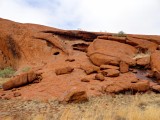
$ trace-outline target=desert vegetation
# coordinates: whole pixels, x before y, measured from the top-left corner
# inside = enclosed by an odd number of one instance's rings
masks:
[[[13,76],[16,71],[11,67],[7,67],[1,70],[0,71],[0,77],[3,78],[9,78]]]
[[[131,94],[127,93],[124,95],[121,94],[112,96],[108,95],[101,97],[91,98],[90,97],[89,102],[77,104],[69,104],[65,105],[63,104],[59,104],[58,101],[54,100],[41,101],[35,100],[30,101],[14,100],[7,101],[5,100],[1,100],[0,104],[1,108],[0,113],[1,119],[8,120],[22,120],[23,118],[31,120],[159,120],[160,116],[160,95],[153,93],[130,95]]]
[[[122,37],[126,37],[126,36],[125,32],[121,31],[117,32],[119,33],[113,34],[113,36]]]
[[[127,34],[122,31],[114,34],[108,33],[67,30],[63,30],[40,25],[30,24],[22,24],[0,18],[0,67],[5,69],[0,70],[0,120],[159,120],[160,116],[160,62],[160,36]],[[17,70],[10,68],[4,68],[7,66],[11,66]]]

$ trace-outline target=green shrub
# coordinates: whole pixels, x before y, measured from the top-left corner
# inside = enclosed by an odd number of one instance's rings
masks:
[[[113,36],[122,37],[126,37],[126,35],[123,31],[119,31],[117,34],[113,34]]]
[[[7,67],[2,70],[0,70],[0,77],[4,78],[8,78],[13,76],[16,71],[12,68],[11,67]]]

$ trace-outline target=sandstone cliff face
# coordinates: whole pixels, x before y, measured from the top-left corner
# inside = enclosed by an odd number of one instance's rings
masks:
[[[45,26],[33,24],[26,24],[18,23],[0,18],[0,69],[10,66],[20,71],[25,66],[30,66],[36,75],[41,75],[41,82],[37,84],[33,84],[32,86],[24,86],[19,90],[22,98],[34,98],[35,95],[43,99],[54,97],[65,99],[64,91],[70,91],[73,87],[78,91],[73,93],[70,98],[67,96],[67,101],[74,101],[83,96],[83,99],[88,100],[87,96],[95,96],[107,93],[117,93],[126,91],[143,92],[150,90],[159,91],[160,70],[159,68],[160,64],[158,61],[160,57],[159,51],[160,41],[160,36],[152,35],[126,35],[122,37],[115,36],[111,33],[93,32],[70,30],[62,30]],[[23,77],[23,73],[22,75],[11,78],[11,80],[4,84],[7,90],[9,88],[20,87],[22,83],[29,83],[25,82],[28,78]],[[151,82],[152,78],[146,77],[148,70],[153,74],[148,76],[155,78],[155,83]],[[11,95],[12,91],[6,91],[0,90],[0,95],[4,93],[7,95]],[[82,90],[84,94],[79,96]],[[144,74],[139,74],[142,70]],[[17,84],[15,83],[16,81],[20,81]],[[68,70],[68,68],[72,68],[72,70]],[[31,80],[34,81],[36,77]],[[29,74],[29,72],[24,74]]]

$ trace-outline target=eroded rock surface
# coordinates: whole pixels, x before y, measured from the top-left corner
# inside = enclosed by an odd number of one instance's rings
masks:
[[[94,64],[98,66],[106,64],[117,65],[119,65],[120,61],[123,61],[130,65],[135,65],[136,61],[133,58],[137,52],[137,49],[129,45],[114,41],[99,39],[95,39],[90,45],[88,48],[88,52],[87,55],[88,55],[90,59],[93,63]]]
[[[72,71],[75,69],[69,66],[68,66],[66,67],[59,68],[55,70],[56,75],[68,74],[72,72]]]
[[[13,88],[20,87],[20,86],[28,84],[34,81],[37,77],[36,73],[33,71],[29,71],[31,72],[24,73],[20,75],[18,75],[12,78],[8,81],[2,85],[2,87],[4,90],[8,90]]]
[[[160,58],[160,36],[152,35],[132,35],[126,34],[123,36],[116,36],[112,33],[92,32],[73,30],[62,30],[45,26],[33,24],[26,24],[18,23],[0,18],[0,69],[10,66],[20,72],[25,66],[30,66],[31,71],[25,73],[21,72],[21,74],[12,78],[7,82],[2,85],[3,89],[0,87],[0,98],[5,99],[13,99],[16,97],[24,99],[39,99],[46,100],[56,98],[63,102],[70,103],[87,101],[88,97],[101,95],[111,93],[123,93],[127,91],[134,92],[145,92],[149,90],[159,93],[160,91],[159,83],[160,79],[160,66],[159,62]],[[153,74],[146,76],[147,71],[149,71]]]
[[[64,93],[61,97],[60,100],[61,103],[79,103],[88,101],[88,97],[86,93],[86,91],[78,89],[75,87],[73,88],[72,88]]]
[[[160,57],[160,51],[155,51],[151,56],[151,68],[154,73],[154,76],[158,79],[160,79],[160,61],[159,63]]]

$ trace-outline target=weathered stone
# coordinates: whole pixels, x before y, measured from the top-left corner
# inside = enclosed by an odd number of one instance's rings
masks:
[[[108,81],[108,83],[105,83],[107,84],[103,87],[103,91],[107,93],[117,93],[127,91],[143,92],[147,91],[148,89],[149,91],[150,86],[149,81],[145,80],[138,80],[134,74],[132,73],[125,73],[120,76],[118,77],[117,78],[116,80]]]
[[[27,79],[28,83],[34,82],[32,81],[35,80],[37,76],[34,71],[31,71],[27,73]]]
[[[114,36],[99,36],[96,38],[101,39],[110,40],[119,42],[124,43],[126,42],[126,37],[122,37]]]
[[[92,66],[81,66],[81,69],[83,69],[87,75],[94,73],[96,73],[101,69],[99,67],[91,65]]]
[[[104,81],[105,78],[104,77],[102,73],[99,73],[95,75],[95,79],[100,81]]]
[[[151,69],[154,74],[154,76],[158,79],[160,79],[160,61],[159,63],[160,57],[160,51],[156,50],[155,52],[151,54],[151,64],[150,62],[151,66]]]
[[[133,58],[137,52],[136,48],[133,47],[129,45],[121,43],[115,41],[111,41],[99,39],[95,39],[90,45],[88,48],[88,50],[87,54],[92,62],[96,65],[99,66],[106,64],[117,65],[119,65],[120,61],[123,61],[130,65],[135,65],[136,61]]]
[[[150,63],[150,57],[148,56],[149,57],[144,57],[137,59],[137,65],[144,66],[151,64]]]
[[[109,36],[108,39],[111,40],[123,43],[127,42],[126,41],[126,37],[122,37],[114,36]]]
[[[18,97],[22,95],[20,94],[22,93],[16,92],[13,94],[14,97]]]
[[[88,97],[86,93],[86,91],[78,89],[75,87],[73,88],[72,88],[64,93],[59,100],[61,103],[79,103],[88,101]]]
[[[72,72],[73,72],[74,68],[67,66],[69,67],[65,67],[56,69],[55,70],[56,75],[68,74]]]
[[[132,83],[134,84],[131,84],[130,88],[131,87],[130,89],[134,91],[143,92],[147,91],[148,89],[149,91],[149,81],[147,80],[142,80],[137,82],[135,83],[137,84]]]
[[[129,66],[126,62],[122,61],[120,63],[120,71],[121,73],[125,73],[129,71]]]
[[[155,85],[151,87],[153,91],[160,92],[160,85]]]
[[[91,81],[87,78],[83,78],[82,77],[81,82],[89,82]]]
[[[141,50],[139,51],[144,53],[148,51],[150,52],[154,52],[157,48],[158,46],[159,45],[155,43],[144,39],[139,39],[131,37],[127,37],[128,40],[126,41],[128,45],[129,44],[135,46]]]
[[[157,92],[157,86],[154,85],[148,87],[148,82],[140,79],[145,78],[146,70],[148,65],[140,58],[152,55],[150,64],[153,75],[157,80],[155,81],[156,85],[160,84],[159,81],[160,76],[159,61],[160,59],[158,54],[154,55],[156,51],[158,45],[160,45],[160,36],[156,35],[136,35],[126,34],[124,38],[122,37],[113,36],[113,33],[99,32],[91,32],[75,30],[63,30],[40,25],[30,24],[23,24],[14,22],[0,18],[0,69],[10,66],[17,70],[17,73],[22,73],[22,69],[26,66],[29,66],[35,73],[20,75],[10,79],[15,80],[3,85],[3,88],[9,89],[22,86],[20,89],[9,91],[0,90],[0,95],[5,94],[5,96],[0,96],[2,98],[10,96],[12,99],[14,96],[14,91],[23,94],[18,98],[30,100],[37,98],[41,100],[45,100],[55,98],[59,98],[62,94],[66,93],[63,98],[64,102],[70,103],[73,101],[82,101],[87,99],[88,97],[101,95],[101,86],[103,89],[102,93],[109,93],[113,94],[129,91],[134,93],[137,92],[144,92],[152,90]],[[52,72],[59,68],[64,68],[67,66],[71,66],[76,70],[71,74],[58,76]],[[121,74],[119,68],[115,68],[115,65],[119,67],[121,61],[125,62],[133,71]],[[95,80],[95,74],[105,73],[105,81],[101,82]],[[146,65],[144,70],[138,70],[139,65]],[[109,73],[113,76],[117,69],[117,77],[108,77]],[[38,82],[42,79],[42,82],[38,84],[27,84],[31,82],[32,83]],[[41,74],[41,77],[37,76],[34,80],[35,74]],[[137,68],[137,74],[132,73]],[[76,90],[69,89],[76,86]],[[86,78],[89,80],[81,80],[81,78]],[[103,66],[101,65],[109,65],[109,67]],[[81,65],[85,67],[81,69]],[[95,67],[87,67],[92,65]],[[63,71],[58,74],[63,74]],[[156,87],[153,90],[152,86]],[[132,37],[126,39],[128,36]],[[102,69],[100,71],[99,65]],[[73,62],[75,58],[76,62]],[[133,65],[136,68],[132,68]]]
[[[119,70],[113,69],[106,69],[108,70],[103,70],[102,73],[104,76],[109,77],[115,77],[119,76],[120,73]]]
[[[157,49],[160,50],[160,46],[159,44]]]
[[[21,67],[25,64],[32,66],[33,64],[36,66],[42,65],[46,62],[48,62],[48,60],[53,58],[52,53],[53,55],[53,51],[58,51],[63,54],[68,54],[68,52],[65,47],[66,46],[64,42],[63,42],[51,33],[43,32],[51,29],[52,31],[56,30],[55,28],[47,27],[41,25],[25,24],[18,23],[0,18],[0,26],[1,24],[0,31],[0,50],[2,51],[0,57],[0,68],[4,68],[8,66],[12,66],[13,68],[17,68]],[[55,46],[56,47],[51,47],[51,46]]]
[[[119,70],[119,67],[111,65],[101,65],[100,68],[101,70],[110,69],[114,69]]]
[[[14,88],[19,87],[23,85],[28,84],[32,82],[36,79],[36,73],[33,71],[29,71],[31,72],[24,73],[20,75],[18,75],[12,78],[8,81],[3,84],[2,86],[4,90],[8,90]]]
[[[154,72],[152,71],[147,71],[146,77],[150,78],[154,77]]]

